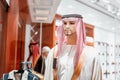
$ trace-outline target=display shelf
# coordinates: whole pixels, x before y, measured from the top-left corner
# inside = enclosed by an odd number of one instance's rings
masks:
[[[86,31],[86,36],[91,37],[93,40],[91,41],[86,41],[86,44],[89,46],[94,46],[94,30],[94,26],[86,23],[84,23]]]

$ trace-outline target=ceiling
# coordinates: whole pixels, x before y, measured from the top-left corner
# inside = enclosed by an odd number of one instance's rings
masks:
[[[98,2],[96,6],[96,3],[89,2],[91,1],[89,0],[68,0],[70,1],[66,0],[61,0],[61,2],[57,9],[57,12],[55,13],[59,14],[64,15],[64,14],[73,13],[81,14],[83,17],[84,22],[94,25],[97,29],[98,28],[114,32],[115,31],[120,32],[120,16],[115,16],[117,15],[113,14],[106,9],[103,9],[103,7],[101,8],[102,7],[98,7]],[[21,0],[19,1],[20,11],[20,18],[21,16],[20,21],[23,23],[30,23],[32,22],[30,17],[29,8],[27,1],[28,0]],[[109,3],[116,6],[116,7],[120,8],[120,1],[118,0],[107,0],[105,1],[110,1]],[[95,1],[97,0],[92,0]]]
[[[30,14],[32,21],[32,22],[41,23],[52,23],[53,20],[56,13],[57,8],[61,0],[27,0],[28,2],[28,3]]]
[[[103,13],[104,14],[109,15],[107,16],[113,17],[120,20],[120,5],[119,7],[120,3],[118,3],[118,0],[113,0],[115,1],[111,0],[75,0],[81,3],[86,5],[87,6],[99,11]]]
[[[20,23],[23,24],[27,24],[25,23],[29,24],[40,23],[40,22],[45,23],[51,23],[54,17],[54,16],[56,13],[57,8],[61,0],[19,0],[19,5],[20,19]]]
[[[90,2],[90,0],[68,0],[70,1],[66,0],[62,0],[62,1],[59,7],[58,8],[57,13],[62,15],[70,13],[74,13],[81,14],[83,16],[83,20],[88,23],[93,25],[97,28],[100,28],[106,30],[115,32],[113,31],[120,31],[119,28],[120,30],[120,16],[115,15],[108,11],[102,7],[101,8],[99,4],[98,6],[98,2],[97,4],[95,3]],[[115,0],[107,0],[105,1],[110,1],[110,4],[117,6],[119,9],[120,7],[120,3],[119,3],[120,1],[118,0],[119,1]],[[95,1],[97,0],[92,0]]]

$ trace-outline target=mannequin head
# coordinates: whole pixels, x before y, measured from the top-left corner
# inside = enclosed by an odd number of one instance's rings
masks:
[[[69,36],[73,34],[76,34],[77,21],[77,17],[78,18],[82,19],[82,16],[77,14],[71,14],[67,15],[64,15],[62,18],[63,26],[64,30],[64,34],[67,36]]]
[[[67,36],[69,36],[76,33],[75,26],[75,21],[73,20],[64,20],[63,23],[64,27],[63,25],[64,29],[64,34]]]
[[[45,60],[46,59],[50,50],[51,49],[47,46],[44,46],[42,49],[42,56]]]

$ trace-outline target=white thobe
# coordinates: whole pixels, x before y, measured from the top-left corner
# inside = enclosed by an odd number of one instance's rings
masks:
[[[73,45],[67,45],[67,48],[65,44],[64,46],[63,44],[62,50],[61,54],[62,53],[59,59],[58,66],[58,76],[59,80],[70,80],[72,76],[74,69],[73,59],[74,57],[75,52],[74,48],[75,50],[75,45],[71,46]]]
[[[86,59],[85,60],[82,68],[81,73],[78,78],[78,80],[102,80],[101,68],[100,63],[96,56],[97,53],[95,53],[93,48],[91,47],[87,47],[89,46],[85,47],[83,52],[82,54],[84,53],[86,55]],[[73,74],[74,70],[74,66],[73,62],[75,51],[76,46],[74,45],[63,45],[62,48],[61,54],[59,59],[58,62],[58,76],[59,80],[71,80],[71,78]],[[49,54],[47,59],[47,63],[44,77],[44,80],[53,80],[53,67],[52,69],[53,63],[53,58],[54,48]]]

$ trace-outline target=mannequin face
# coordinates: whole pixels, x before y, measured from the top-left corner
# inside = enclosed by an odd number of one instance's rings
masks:
[[[75,25],[75,21],[73,20],[65,20],[63,21],[64,27],[64,34],[67,36],[69,36],[75,33],[76,32]]]

